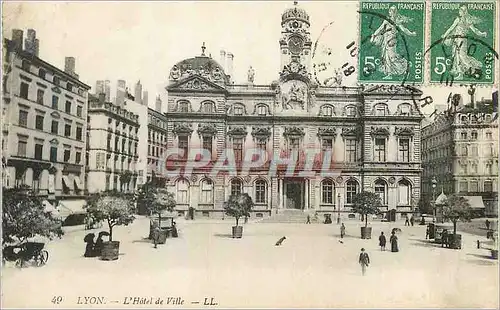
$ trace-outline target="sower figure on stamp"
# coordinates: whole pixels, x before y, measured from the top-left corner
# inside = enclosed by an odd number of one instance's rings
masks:
[[[366,267],[369,266],[370,261],[368,253],[366,253],[364,248],[361,248],[361,252],[359,256],[359,264],[361,265],[362,271],[362,275],[365,275],[366,271]]]

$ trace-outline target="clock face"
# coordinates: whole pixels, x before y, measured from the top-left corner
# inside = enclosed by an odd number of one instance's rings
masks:
[[[303,42],[304,42],[302,38],[297,36],[294,36],[290,38],[288,42],[289,48],[291,53],[296,54],[300,54],[301,50],[302,52]]]

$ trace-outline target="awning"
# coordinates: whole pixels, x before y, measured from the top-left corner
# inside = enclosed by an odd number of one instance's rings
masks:
[[[468,200],[471,207],[471,208],[476,209],[485,209],[485,207],[483,203],[483,200],[481,196],[463,196],[464,198]]]
[[[74,176],[75,189],[79,190],[83,190],[82,182],[81,181],[79,177],[78,176]]]
[[[87,212],[82,207],[86,205],[86,200],[60,200],[58,206],[59,214],[64,218],[68,217],[69,215],[76,214],[82,214]]]
[[[69,189],[73,189],[72,183],[70,181],[68,176],[63,175],[62,178],[62,179],[64,186],[68,187]]]

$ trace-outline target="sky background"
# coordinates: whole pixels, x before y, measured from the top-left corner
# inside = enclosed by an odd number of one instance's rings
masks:
[[[83,82],[95,88],[96,79],[109,79],[112,83],[112,98],[115,94],[116,79],[124,79],[133,94],[133,85],[140,79],[144,90],[149,90],[149,106],[154,107],[154,99],[157,94],[166,99],[165,88],[171,67],[181,60],[200,55],[202,42],[207,46],[206,53],[219,62],[220,49],[234,54],[234,79],[236,83],[246,83],[248,66],[255,68],[255,84],[268,84],[279,77],[280,54],[278,41],[281,35],[281,15],[285,9],[293,6],[293,1],[239,2],[97,2],[3,2],[3,36],[10,38],[12,29],[19,28],[25,31],[30,28],[35,29],[40,43],[40,58],[64,70],[64,56],[76,56],[76,71]],[[321,36],[319,45],[331,47],[335,56],[333,67],[340,67],[347,62],[356,66],[356,59],[351,57],[345,47],[352,41],[358,42],[358,1],[303,1],[298,4],[310,14],[312,42],[316,42],[323,28],[330,24]],[[466,95],[467,91],[464,87],[452,87],[431,86],[422,88],[424,96],[431,95],[436,103],[445,103],[450,91]],[[491,97],[492,87],[484,87],[477,90],[477,97]],[[355,85],[357,77],[353,75],[343,80],[343,85]],[[433,112],[433,106],[428,106],[423,112],[428,113]]]

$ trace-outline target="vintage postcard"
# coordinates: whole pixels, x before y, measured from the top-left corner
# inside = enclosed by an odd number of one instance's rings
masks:
[[[8,1],[2,3],[2,263],[1,308],[52,309],[83,308],[215,308],[499,308],[498,229],[498,49],[498,4],[492,1],[348,1],[133,1],[115,2],[87,1]]]

